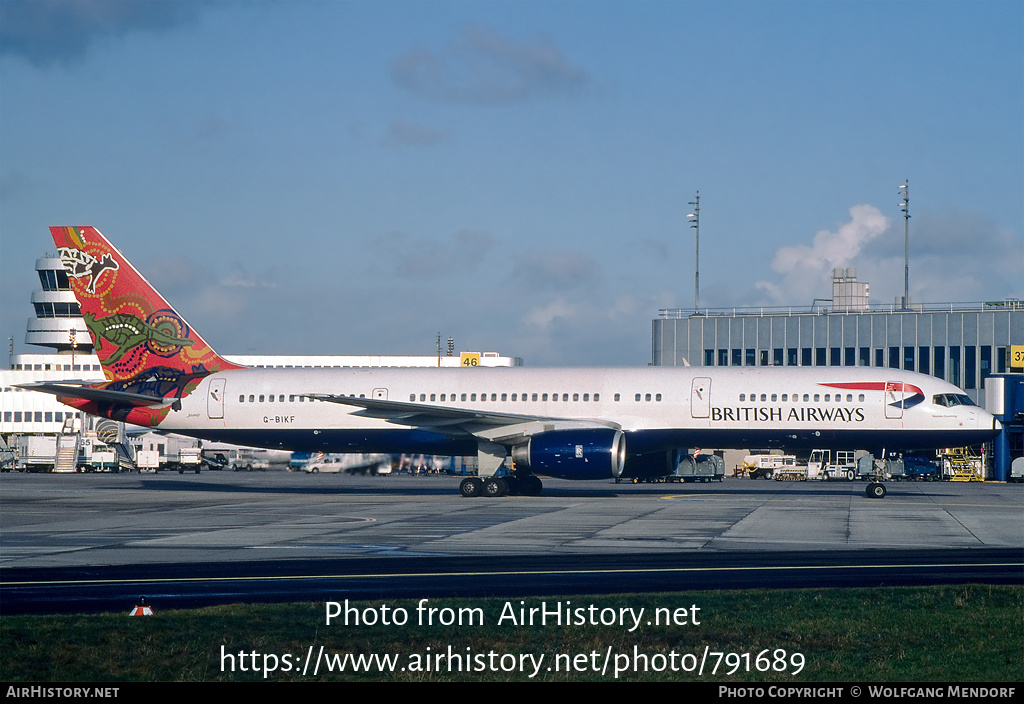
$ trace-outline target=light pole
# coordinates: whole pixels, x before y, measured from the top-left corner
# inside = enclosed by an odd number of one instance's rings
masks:
[[[695,314],[698,313],[699,305],[699,199],[699,189],[696,193],[695,200],[689,203],[693,208],[693,212],[687,215],[692,229],[695,229],[696,239],[695,274],[695,302],[694,304]]]
[[[907,309],[910,303],[909,298],[909,221],[910,217],[909,210],[909,180],[906,180],[904,185],[899,186],[898,191],[902,198],[899,205],[905,221],[905,285],[902,309]]]

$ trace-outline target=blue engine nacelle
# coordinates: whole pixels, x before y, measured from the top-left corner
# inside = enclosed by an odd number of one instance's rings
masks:
[[[517,469],[557,478],[587,480],[618,477],[622,475],[625,464],[625,439],[623,431],[609,428],[550,431],[532,436],[527,443],[513,447],[512,456]]]

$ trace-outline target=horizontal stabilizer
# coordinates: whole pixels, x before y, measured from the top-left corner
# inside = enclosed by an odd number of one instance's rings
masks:
[[[119,405],[132,406],[141,406],[164,405],[171,400],[163,397],[77,385],[69,383],[38,382],[29,384],[20,384],[15,386],[29,390],[52,394],[62,398],[81,399],[92,401],[112,403]]]

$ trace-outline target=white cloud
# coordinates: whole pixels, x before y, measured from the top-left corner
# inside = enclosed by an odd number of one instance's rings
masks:
[[[1020,237],[981,215],[958,212],[938,216],[925,214],[910,222],[910,263],[909,276],[911,300],[922,303],[975,302],[1024,296],[1024,249]],[[809,305],[813,299],[831,297],[831,272],[833,268],[855,267],[859,281],[870,283],[871,303],[888,304],[904,292],[904,224],[887,219],[875,206],[859,205],[850,209],[850,221],[841,225],[835,232],[822,231],[815,234],[812,245],[787,245],[779,248],[773,258],[772,269],[779,274],[779,279],[758,281],[747,305]]]
[[[852,266],[865,247],[888,230],[891,223],[875,206],[863,204],[850,208],[850,221],[839,226],[835,232],[823,230],[815,234],[812,245],[796,245],[779,247],[773,259],[771,268],[781,276],[781,282],[757,281],[756,288],[768,295],[772,303],[777,305],[810,304],[813,299],[831,295],[831,273],[834,268],[844,268]]]
[[[510,104],[534,98],[577,93],[588,81],[586,72],[570,63],[552,38],[543,37],[533,42],[520,42],[503,36],[488,28],[470,24],[440,51],[413,49],[400,57],[392,64],[392,78],[396,84],[412,93],[428,99],[447,102],[493,105]]]
[[[558,298],[542,306],[534,307],[525,314],[522,319],[526,326],[534,328],[548,329],[555,320],[575,317],[578,311],[576,307],[570,304],[563,299]]]

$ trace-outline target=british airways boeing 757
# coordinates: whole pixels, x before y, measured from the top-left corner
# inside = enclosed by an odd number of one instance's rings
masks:
[[[29,388],[56,394],[63,403],[99,416],[213,441],[312,452],[408,452],[479,456],[479,477],[463,480],[460,489],[465,496],[541,493],[539,475],[576,479],[666,476],[673,471],[680,454],[693,447],[759,447],[909,450],[980,444],[994,437],[999,427],[993,416],[973,405],[960,389],[940,379],[911,372],[883,368],[779,367],[501,368],[245,368],[221,358],[94,227],[52,227],[51,232],[69,276],[106,377],[106,382],[41,382]],[[511,456],[513,471],[504,479],[495,473]]]

